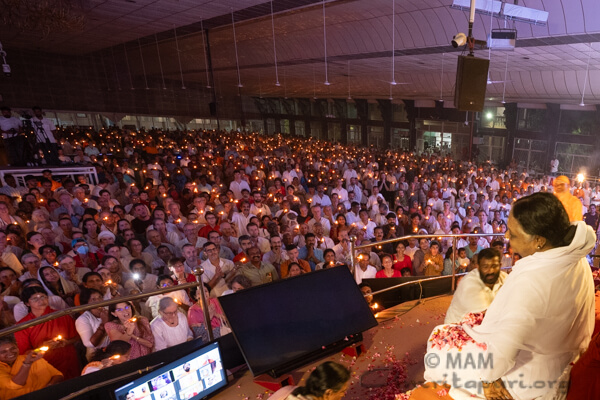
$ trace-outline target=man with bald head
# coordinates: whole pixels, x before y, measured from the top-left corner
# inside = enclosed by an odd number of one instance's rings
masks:
[[[583,209],[581,201],[570,193],[570,181],[568,177],[561,175],[556,178],[553,183],[554,191],[554,195],[560,200],[568,214],[571,222],[583,220]]]

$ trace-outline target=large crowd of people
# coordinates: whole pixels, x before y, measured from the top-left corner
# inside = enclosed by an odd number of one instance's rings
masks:
[[[503,235],[513,202],[535,192],[553,192],[553,176],[530,176],[527,170],[456,160],[433,153],[422,154],[338,144],[306,138],[250,133],[205,131],[201,132],[123,131],[115,128],[100,131],[65,129],[52,131],[59,144],[58,158],[61,163],[94,166],[99,180],[92,182],[87,176],[61,177],[49,167],[41,176],[27,176],[22,188],[11,175],[4,175],[5,185],[0,188],[0,244],[1,326],[8,327],[57,310],[195,281],[193,270],[201,265],[211,327],[217,336],[229,332],[226,319],[216,298],[249,287],[333,267],[349,267],[359,284],[367,278],[452,275],[477,269],[479,252],[490,247],[499,257],[500,266],[508,270],[519,257]],[[111,363],[98,361],[98,352],[114,342],[125,344],[128,360],[196,338],[208,339],[205,316],[196,291],[179,290],[139,301],[116,303],[107,310],[98,307],[74,318],[64,317],[16,333],[14,341],[21,355],[16,366],[38,362],[40,350],[49,364],[46,383],[54,383],[57,371],[66,379],[79,375],[86,363],[95,360],[93,371]],[[598,231],[597,206],[600,202],[600,186],[574,182],[565,189],[581,204],[580,217]],[[410,239],[379,245],[379,241],[417,234],[441,236],[430,239]],[[459,239],[456,246],[443,234],[475,233],[483,236]],[[357,246],[372,244],[353,255],[357,265],[351,265],[351,237]],[[22,389],[3,389],[16,396]]]

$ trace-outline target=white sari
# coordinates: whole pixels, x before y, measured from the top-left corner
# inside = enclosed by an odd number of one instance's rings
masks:
[[[471,342],[462,349],[463,364],[458,368],[448,368],[446,356],[451,353],[456,356],[458,349],[434,349],[429,341],[426,362],[425,379],[429,381],[446,381],[451,384],[453,374],[459,376],[463,385],[468,380],[491,382],[501,378],[506,388],[516,400],[544,398],[555,398],[559,379],[569,364],[588,346],[594,326],[594,288],[592,274],[585,256],[593,249],[596,238],[592,228],[580,221],[572,223],[578,226],[572,243],[567,246],[536,253],[518,261],[487,311],[481,325],[472,327],[464,326],[464,331],[478,343],[487,345],[487,351]],[[465,358],[470,352],[477,361],[481,355],[483,360],[494,362],[483,365],[465,366]],[[484,398],[480,390],[463,386],[460,392],[468,396],[474,394]],[[428,356],[430,362],[433,353],[441,359],[438,368],[428,368]],[[449,393],[455,399],[463,398],[457,387]],[[455,367],[457,363],[449,363]]]

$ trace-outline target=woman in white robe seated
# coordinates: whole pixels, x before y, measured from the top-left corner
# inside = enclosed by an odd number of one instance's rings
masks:
[[[425,362],[426,366],[425,379],[430,382],[446,382],[453,386],[449,393],[455,400],[479,398],[492,399],[547,399],[566,394],[566,382],[560,382],[567,374],[569,365],[589,344],[594,325],[594,288],[590,267],[585,257],[593,249],[596,238],[594,230],[583,222],[575,222],[571,225],[564,207],[554,195],[546,193],[536,193],[515,202],[510,213],[507,236],[514,251],[522,256],[489,307],[482,320],[459,325],[445,325],[436,327],[429,339]]]

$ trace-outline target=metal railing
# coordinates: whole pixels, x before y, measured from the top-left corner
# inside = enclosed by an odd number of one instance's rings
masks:
[[[80,175],[86,176],[89,183],[94,185],[98,184],[98,178],[95,167],[62,167],[48,166],[50,167],[12,168],[0,169],[0,178],[2,185],[6,185],[5,178],[4,180],[5,175],[11,175],[15,178],[18,188],[26,187],[24,176],[31,175],[38,177],[42,177],[42,171],[49,169],[53,172],[53,177],[61,177],[59,178],[69,177],[77,182],[76,177]]]
[[[467,237],[504,237],[504,233],[480,233],[476,234],[438,234],[416,235],[403,236],[398,238],[389,239],[355,246],[356,236],[350,237],[351,246],[350,255],[351,264],[355,278],[356,279],[357,268],[355,265],[355,254],[356,250],[369,249],[375,246],[378,246],[410,239],[433,238],[453,238],[452,247],[454,251],[452,253],[452,278],[451,289],[453,293],[456,288],[456,271],[455,267],[456,263],[456,253],[457,239]],[[431,277],[403,283],[386,288],[370,294],[372,295],[378,294],[404,286],[419,283],[425,281],[446,278],[446,276],[440,276],[436,277]]]
[[[112,299],[68,308],[38,317],[20,324],[0,330],[0,337],[8,335],[52,320],[64,316],[82,312],[119,303],[132,301],[170,292],[180,290],[192,289],[204,285],[200,277],[205,271],[201,268],[195,268],[194,272],[197,281],[180,285],[175,285],[170,287],[158,289],[154,291],[150,292],[118,297]],[[205,325],[211,342],[214,338],[211,323],[211,319],[208,310],[206,297],[203,290],[199,290],[199,296],[203,310]]]

